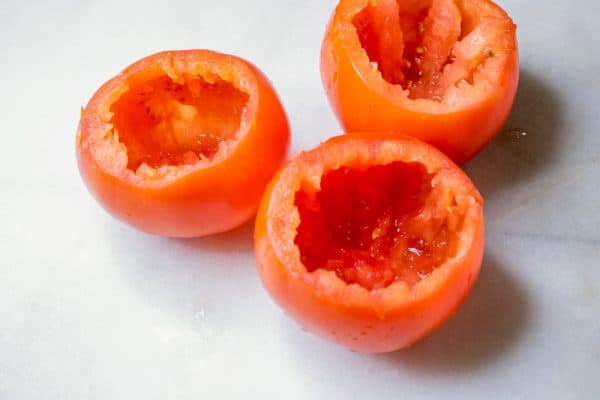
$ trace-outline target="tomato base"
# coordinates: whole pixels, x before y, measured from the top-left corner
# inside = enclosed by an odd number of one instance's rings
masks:
[[[289,142],[289,126],[285,112],[272,86],[265,75],[254,65],[237,57],[208,50],[163,51],[136,61],[99,88],[82,111],[76,141],[77,160],[81,176],[92,194],[111,215],[135,228],[148,233],[174,237],[198,237],[226,231],[239,226],[253,216],[267,183],[287,156]]]
[[[350,133],[328,140],[315,149],[296,155],[275,177],[265,193],[256,219],[255,248],[260,277],[271,295],[304,329],[355,351],[389,352],[411,345],[439,326],[455,312],[473,286],[480,269],[484,242],[483,201],[468,177],[442,153],[420,141],[392,134],[364,133]]]

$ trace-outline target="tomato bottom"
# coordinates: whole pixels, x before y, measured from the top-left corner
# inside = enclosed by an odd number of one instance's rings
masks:
[[[358,169],[346,167],[326,172],[322,177],[320,191],[300,190],[295,194],[295,204],[299,211],[300,219],[295,242],[300,251],[301,260],[309,272],[321,269],[334,271],[345,282],[358,284],[369,290],[384,288],[397,281],[404,281],[410,288],[429,275],[434,270],[456,254],[458,246],[458,235],[466,210],[465,204],[458,201],[451,190],[435,184],[435,174],[428,173],[424,165],[417,163],[394,162],[389,164]]]
[[[210,159],[229,143],[235,141],[240,125],[243,111],[248,101],[248,95],[237,89],[230,83],[216,77],[209,82],[202,77],[185,74],[174,80],[168,76],[162,76],[149,80],[130,83],[128,88],[111,107],[112,117],[111,123],[118,134],[119,141],[126,147],[128,160],[127,168],[135,172],[142,164],[155,168],[165,165],[192,164]]]

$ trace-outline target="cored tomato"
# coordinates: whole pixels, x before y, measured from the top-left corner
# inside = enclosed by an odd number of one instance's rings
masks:
[[[348,131],[390,131],[416,137],[438,147],[458,163],[466,161],[479,151],[501,128],[507,118],[513,103],[518,83],[518,53],[516,39],[516,27],[506,12],[489,0],[341,0],[330,22],[322,45],[321,62],[322,79],[331,103],[343,127]]]
[[[286,157],[290,140],[288,120],[277,96],[266,77],[253,65],[237,57],[206,50],[161,52],[140,60],[106,83],[95,93],[82,113],[78,131],[76,149],[80,172],[89,189],[104,208],[117,218],[140,230],[156,234],[177,237],[195,237],[229,230],[250,219],[254,214],[266,185]]]
[[[484,241],[482,198],[467,176],[448,158],[438,150],[416,139],[390,134],[361,133],[345,135],[331,139],[313,150],[298,154],[274,176],[263,198],[256,221],[255,248],[259,273],[266,288],[277,302],[308,331],[357,351],[388,352],[410,345],[437,327],[454,313],[470,291],[480,271]]]

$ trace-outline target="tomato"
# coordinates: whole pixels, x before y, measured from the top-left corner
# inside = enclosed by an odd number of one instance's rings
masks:
[[[237,57],[206,50],[160,52],[138,61],[102,86],[93,96],[82,112],[77,138],[76,151],[80,172],[89,189],[103,207],[115,217],[140,230],[155,234],[177,237],[196,237],[229,230],[244,223],[254,215],[265,187],[287,156],[290,137],[288,120],[277,96],[266,77],[255,66]]]
[[[259,273],[263,283],[272,296],[304,329],[356,351],[371,352],[389,352],[409,345],[422,338],[450,317],[458,308],[472,287],[480,270],[484,243],[483,200],[467,176],[447,157],[435,148],[416,139],[392,134],[354,133],[333,138],[312,150],[295,155],[273,178],[261,202],[255,227],[255,251]]]
[[[516,28],[509,16],[498,6],[487,0],[340,0],[328,26],[321,50],[321,75],[328,97],[343,127],[348,131],[389,131],[416,137],[441,149],[457,163],[462,163],[474,156],[501,128],[508,116],[516,94],[519,73]]]

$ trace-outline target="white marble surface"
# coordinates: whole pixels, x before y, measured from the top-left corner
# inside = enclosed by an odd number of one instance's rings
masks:
[[[97,206],[80,181],[74,160],[74,136],[80,107],[100,84],[135,59],[161,49],[206,47],[239,54],[257,63],[272,79],[287,108],[293,128],[293,151],[304,149],[339,131],[323,92],[318,71],[319,45],[334,0],[170,1],[154,5],[148,1],[3,1],[0,7],[0,116],[3,144],[0,148],[0,399],[224,399],[228,398],[345,399],[482,399],[599,399],[600,395],[600,81],[599,2],[592,0],[542,2],[515,0],[501,1],[518,22],[523,78],[516,106],[506,128],[527,131],[527,136],[503,135],[466,167],[486,198],[487,245],[483,271],[473,293],[453,319],[424,342],[407,351],[381,356],[355,354],[304,333],[274,305],[259,283],[252,254],[251,223],[231,233],[200,240],[172,240],[141,234],[111,219]]]

